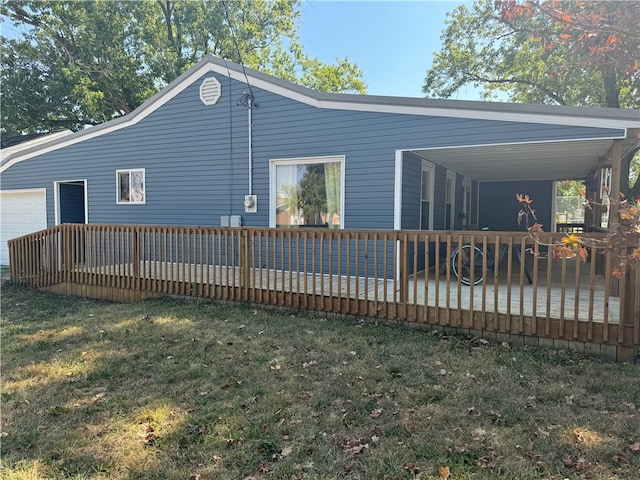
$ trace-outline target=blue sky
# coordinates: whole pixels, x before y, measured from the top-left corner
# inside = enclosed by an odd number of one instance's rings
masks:
[[[446,14],[453,11],[459,4],[472,2],[471,0],[303,0],[302,5],[303,17],[299,27],[299,34],[305,53],[326,63],[334,63],[336,57],[347,57],[361,68],[370,95],[381,95],[415,97],[423,97],[422,88],[427,70],[431,64],[433,53],[441,49],[440,36],[445,27]],[[480,99],[473,86],[460,90],[454,98],[474,100]],[[18,34],[18,29],[8,22],[2,22],[3,34],[11,37]]]
[[[300,26],[300,39],[306,53],[326,63],[333,63],[336,57],[347,57],[362,69],[369,95],[379,95],[423,97],[422,88],[426,72],[432,61],[433,53],[441,49],[440,36],[445,27],[446,14],[465,2],[461,0],[376,1],[372,0],[349,1],[341,0],[303,0],[303,19]],[[473,88],[460,90],[455,99],[480,99]]]

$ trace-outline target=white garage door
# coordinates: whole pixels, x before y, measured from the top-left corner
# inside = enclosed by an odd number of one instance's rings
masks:
[[[9,257],[8,253],[7,240],[47,228],[46,213],[46,193],[45,189],[40,189],[36,190],[4,191],[0,192],[0,265],[9,265]]]

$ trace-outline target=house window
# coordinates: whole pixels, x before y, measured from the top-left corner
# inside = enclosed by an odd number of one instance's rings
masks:
[[[116,204],[146,204],[145,183],[145,169],[135,169],[133,170],[120,170],[116,171]]]
[[[472,197],[471,179],[465,178],[463,181],[464,194],[463,199],[463,209],[464,217],[463,222],[464,226],[468,227],[471,223],[471,206],[472,202],[471,195]]]
[[[271,197],[270,208],[270,226],[284,228],[312,227],[323,228],[342,228],[343,224],[344,198],[344,157],[321,157],[312,158],[272,160],[270,164]]]
[[[447,174],[445,188],[445,230],[452,230],[454,227],[455,197],[455,173],[448,170]]]
[[[422,165],[421,184],[420,224],[420,230],[430,230],[433,228],[432,219],[433,194],[434,190],[434,165],[427,162],[423,161]]]

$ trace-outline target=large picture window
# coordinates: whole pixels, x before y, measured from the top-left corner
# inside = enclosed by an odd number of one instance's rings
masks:
[[[136,169],[134,170],[120,170],[116,171],[116,200],[117,204],[146,204],[145,181],[145,169]]]
[[[343,224],[344,172],[344,157],[321,157],[300,159],[272,160],[270,173],[271,181],[271,199],[270,226],[285,228],[310,227],[325,228],[341,228]]]

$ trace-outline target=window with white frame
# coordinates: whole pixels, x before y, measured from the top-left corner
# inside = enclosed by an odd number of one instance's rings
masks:
[[[465,226],[469,226],[471,224],[472,192],[471,179],[465,177],[463,181],[464,196],[463,197],[463,209],[464,217],[463,221]]]
[[[116,170],[116,204],[146,204],[145,179],[145,169],[132,169],[130,170]]]
[[[320,157],[271,160],[270,165],[270,226],[284,228],[312,227],[325,228],[342,228],[343,224],[344,196],[344,156],[333,156],[331,157]]]
[[[428,162],[424,161],[422,162],[421,185],[420,220],[420,230],[431,230],[433,227],[432,214],[433,204],[434,186],[435,166]]]
[[[455,173],[447,170],[447,174],[445,188],[445,230],[453,230],[455,223],[454,224],[455,207]]]

